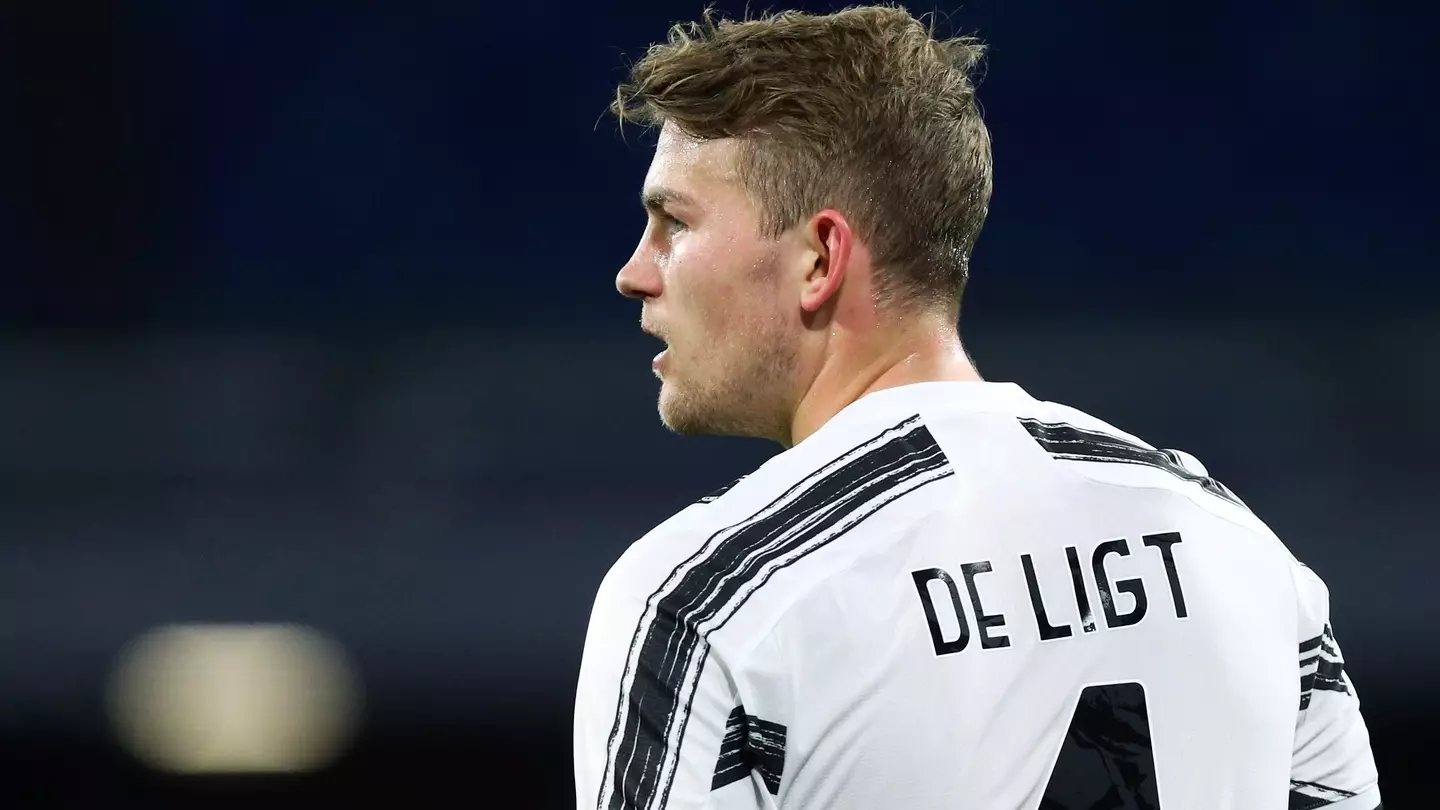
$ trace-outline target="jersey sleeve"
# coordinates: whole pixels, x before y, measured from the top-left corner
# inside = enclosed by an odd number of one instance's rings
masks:
[[[731,661],[686,619],[670,608],[675,602],[656,590],[653,577],[628,577],[624,562],[609,574],[597,594],[585,645],[575,711],[574,744],[577,810],[749,810],[771,807],[769,792],[757,788],[754,743],[765,738],[742,707]]]
[[[1381,804],[1374,761],[1356,689],[1344,669],[1344,661],[1329,620],[1329,592],[1322,580],[1310,569],[1296,563],[1295,576],[1299,601],[1299,663],[1300,695],[1292,763],[1290,809],[1297,810],[1374,810]]]

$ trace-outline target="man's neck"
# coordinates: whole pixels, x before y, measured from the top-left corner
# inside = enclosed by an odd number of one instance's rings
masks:
[[[978,381],[982,379],[966,354],[952,323],[917,318],[911,325],[898,332],[864,340],[853,334],[838,335],[813,382],[801,400],[792,420],[789,447],[794,446],[818,430],[844,408],[870,393],[914,383],[940,381]]]

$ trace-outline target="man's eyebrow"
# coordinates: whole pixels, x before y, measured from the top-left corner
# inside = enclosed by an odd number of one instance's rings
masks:
[[[658,187],[643,190],[641,194],[641,200],[644,207],[654,213],[662,213],[668,203],[685,206],[694,204],[694,200],[688,196],[676,190],[662,187]]]

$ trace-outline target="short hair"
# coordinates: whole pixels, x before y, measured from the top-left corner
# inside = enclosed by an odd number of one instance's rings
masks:
[[[933,29],[900,6],[853,7],[826,16],[790,11],[739,21],[721,19],[709,8],[700,21],[673,25],[666,43],[652,45],[618,88],[610,110],[622,121],[653,127],[669,124],[699,140],[735,138],[741,142],[738,177],[759,210],[764,234],[771,239],[829,206],[841,211],[872,250],[882,300],[958,307],[968,276],[969,257],[986,218],[992,187],[991,141],[979,109],[971,73],[984,54],[984,44],[970,36],[936,40]]]

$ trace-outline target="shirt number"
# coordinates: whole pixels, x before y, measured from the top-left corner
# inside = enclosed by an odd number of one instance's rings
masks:
[[[1160,810],[1148,713],[1143,685],[1135,682],[1088,686],[1082,691],[1038,810]]]

